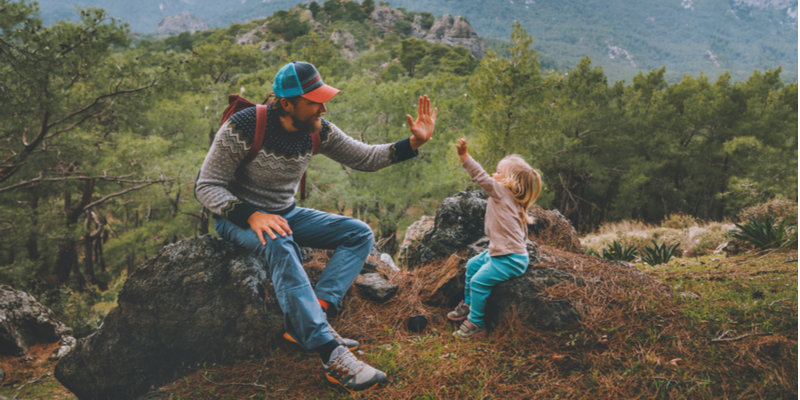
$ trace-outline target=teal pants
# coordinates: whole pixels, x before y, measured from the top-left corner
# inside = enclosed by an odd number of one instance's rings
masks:
[[[477,325],[483,327],[486,302],[494,286],[500,283],[522,275],[527,269],[529,259],[527,254],[511,254],[494,257],[489,256],[488,249],[481,254],[470,259],[467,264],[465,295],[465,304],[470,305],[470,313],[468,319]]]

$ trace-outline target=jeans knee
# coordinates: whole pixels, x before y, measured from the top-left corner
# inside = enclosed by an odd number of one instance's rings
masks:
[[[357,219],[353,219],[350,221],[351,229],[351,237],[349,241],[355,246],[362,246],[366,247],[370,250],[374,245],[374,235],[370,227],[365,223]]]

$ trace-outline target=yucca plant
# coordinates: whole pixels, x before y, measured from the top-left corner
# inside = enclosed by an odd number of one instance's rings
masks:
[[[659,246],[654,239],[653,242],[654,247],[646,246],[643,250],[641,257],[644,262],[650,265],[658,265],[666,263],[672,258],[674,252],[681,243],[678,243],[668,248],[665,243]]]
[[[628,262],[633,260],[638,254],[637,248],[632,246],[626,247],[621,245],[615,240],[612,244],[602,250],[603,256],[604,259],[611,260],[625,261]]]
[[[784,218],[776,227],[774,223],[774,217],[768,215],[763,221],[753,217],[746,223],[742,225],[736,224],[734,225],[742,231],[730,233],[733,238],[748,242],[761,249],[768,249],[780,247],[786,245],[789,241],[793,241],[791,232],[786,231],[796,229],[796,224],[788,224],[789,218]]]

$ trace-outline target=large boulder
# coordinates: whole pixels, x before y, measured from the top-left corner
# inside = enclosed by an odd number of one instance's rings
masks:
[[[546,300],[540,295],[546,288],[565,282],[570,282],[580,286],[586,285],[584,280],[563,270],[543,266],[549,259],[542,255],[537,244],[528,240],[527,245],[529,264],[525,273],[521,276],[499,284],[493,288],[492,293],[487,301],[485,313],[487,323],[495,324],[501,321],[502,317],[516,312],[524,323],[545,330],[559,330],[581,319],[579,310],[569,301],[554,301]],[[468,260],[488,249],[489,239],[485,237],[468,246],[467,250],[458,254],[454,254],[440,264],[436,263],[416,272],[418,278],[424,281],[420,293],[420,300],[429,305],[451,308],[464,298],[466,275],[466,264]]]
[[[401,252],[400,259],[407,269],[415,269],[447,258],[451,255],[464,250],[484,236],[484,222],[488,195],[482,191],[462,191],[451,197],[446,198],[436,213],[432,227],[424,228],[427,224],[415,228],[411,235],[418,235],[420,230],[425,229],[421,239],[413,239],[417,243],[416,250],[411,243]],[[554,247],[577,254],[584,254],[577,233],[568,220],[556,210],[548,211],[534,205],[528,212],[533,224],[528,224],[528,238],[536,243]]]
[[[417,259],[418,250],[425,234],[429,230],[434,226],[435,218],[430,216],[422,216],[419,220],[415,222],[407,228],[401,245],[398,252],[398,262],[402,267],[409,268],[409,261]]]
[[[155,257],[145,262],[129,276],[118,298],[118,306],[108,314],[99,330],[91,336],[79,340],[77,346],[58,363],[55,370],[56,378],[81,399],[114,399],[134,397],[144,394],[150,387],[173,379],[189,366],[202,360],[214,360],[222,363],[231,362],[265,346],[284,331],[283,316],[262,262],[242,249],[228,242],[207,235],[165,246]],[[312,280],[320,275],[308,273]]]
[[[434,227],[426,231],[416,257],[407,259],[407,268],[412,269],[429,264],[434,261],[448,257],[452,254],[462,250],[485,235],[484,230],[484,221],[488,196],[482,191],[474,191],[470,192],[462,191],[453,196],[445,199],[436,213]]]
[[[30,346],[39,343],[51,343],[62,341],[62,344],[73,343],[72,330],[56,319],[52,311],[38,303],[32,296],[25,292],[17,290],[9,286],[4,285],[0,287],[0,355],[9,356],[27,356]],[[68,351],[69,347],[56,349],[56,354],[61,355]]]

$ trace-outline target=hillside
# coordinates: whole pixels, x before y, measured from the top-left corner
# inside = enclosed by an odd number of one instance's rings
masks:
[[[508,40],[515,19],[533,36],[535,49],[556,60],[560,69],[569,69],[586,55],[603,67],[611,81],[625,79],[629,82],[636,73],[666,66],[666,81],[678,82],[684,73],[696,77],[702,72],[713,80],[728,69],[735,81],[745,80],[754,71],[782,67],[782,79],[786,82],[797,81],[797,1],[785,0],[713,0],[700,2],[693,0],[641,0],[633,7],[623,1],[572,0],[549,2],[530,0],[495,0],[480,2],[469,2],[449,0],[395,0],[390,3],[393,8],[400,7],[439,15],[447,13],[466,17],[482,37]],[[134,31],[152,33],[163,18],[187,12],[212,26],[221,27],[267,17],[277,11],[292,8],[299,0],[244,1],[228,3],[206,0],[145,0],[138,2],[123,2],[116,0],[78,0],[67,4],[53,0],[41,0],[42,16],[46,23],[59,19],[75,18],[74,7],[96,6],[106,9],[108,13],[129,23]],[[488,40],[488,44],[498,47],[501,43]]]

